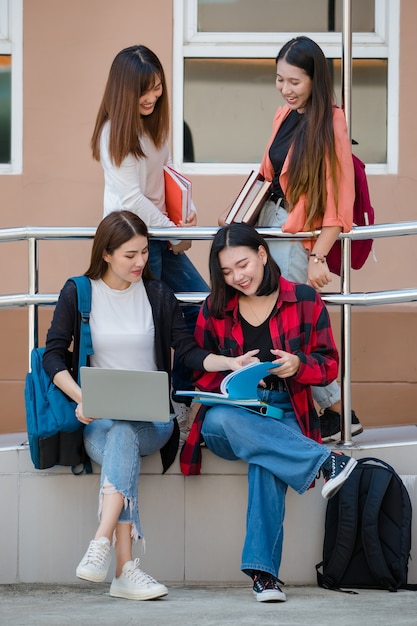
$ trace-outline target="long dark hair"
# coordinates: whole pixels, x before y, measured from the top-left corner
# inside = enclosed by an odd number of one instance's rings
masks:
[[[225,308],[227,303],[236,292],[234,288],[225,283],[223,272],[220,265],[219,256],[220,252],[226,248],[245,246],[256,252],[258,252],[260,246],[264,246],[267,256],[267,261],[264,267],[264,276],[256,295],[261,296],[270,294],[277,290],[279,285],[280,270],[278,266],[271,256],[268,244],[262,236],[252,227],[244,223],[234,223],[219,229],[213,239],[210,251],[209,260],[209,268],[211,285],[210,308],[210,314],[217,318],[224,317]]]
[[[290,210],[298,201],[301,195],[306,195],[307,226],[313,230],[317,222],[321,225],[327,202],[326,177],[326,156],[329,160],[335,198],[337,207],[338,189],[337,175],[338,163],[335,148],[333,121],[334,96],[332,79],[327,61],[320,47],[312,40],[305,36],[299,36],[286,43],[281,49],[275,61],[282,60],[303,70],[312,80],[312,92],[301,121],[294,134],[288,170],[289,185],[286,195]]]
[[[111,123],[109,145],[109,153],[115,165],[119,167],[123,159],[132,154],[138,158],[145,157],[140,141],[141,135],[148,134],[157,148],[161,147],[168,137],[169,129],[169,107],[166,83],[163,67],[157,56],[149,49],[142,45],[136,45],[124,49],[117,54],[111,66],[102,101],[100,105],[91,142],[93,158],[100,161],[100,137],[104,125],[109,119]],[[160,79],[162,86],[162,93],[156,102],[154,111],[150,115],[142,117],[139,111],[139,100],[142,95],[154,87]]]
[[[143,235],[149,241],[149,237],[147,228],[144,222],[135,213],[124,210],[122,211],[115,211],[106,216],[100,223],[96,231],[93,243],[89,269],[84,273],[89,279],[96,280],[102,278],[105,274],[108,267],[107,262],[102,258],[105,253],[111,254],[122,245],[137,235]],[[152,275],[147,262],[143,271],[143,277],[151,279]]]

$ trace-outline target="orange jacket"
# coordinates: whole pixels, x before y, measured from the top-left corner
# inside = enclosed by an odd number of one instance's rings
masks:
[[[328,172],[327,179],[327,203],[322,223],[318,220],[314,226],[318,229],[324,226],[340,226],[343,232],[349,232],[352,227],[353,206],[355,197],[354,174],[350,141],[348,135],[346,121],[343,111],[337,107],[333,108],[333,119],[336,153],[340,166],[338,202],[337,207],[335,199],[329,164],[327,168]],[[260,172],[266,179],[272,181],[274,174],[273,166],[269,158],[269,150],[279,128],[291,109],[286,105],[278,108],[274,117],[272,134],[261,163]],[[310,230],[306,225],[306,203],[305,196],[301,196],[299,200],[289,214],[286,222],[282,228],[284,232],[296,233]],[[287,154],[281,173],[279,181],[284,194],[288,186],[288,178],[287,174],[289,157]],[[305,246],[310,247],[309,240],[302,240]]]

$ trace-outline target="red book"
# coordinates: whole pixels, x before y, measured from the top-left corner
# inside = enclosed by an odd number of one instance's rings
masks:
[[[185,222],[191,210],[191,181],[169,166],[164,166],[165,196],[165,201],[168,217],[177,225],[181,220]]]

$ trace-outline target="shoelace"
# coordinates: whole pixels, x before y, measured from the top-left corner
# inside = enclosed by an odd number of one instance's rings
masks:
[[[108,553],[107,546],[97,542],[95,542],[90,544],[90,545],[84,560],[87,563],[91,563],[95,566],[101,567],[101,566],[105,565],[107,558]]]
[[[334,455],[332,453],[331,458],[331,471],[330,471],[328,476],[323,478],[327,482],[333,476],[334,476],[336,469],[336,459]]]
[[[272,576],[260,575],[262,576],[255,576],[253,580],[255,584],[258,588],[265,589],[271,589],[269,588],[275,589],[281,591],[278,583],[285,585],[282,581]]]
[[[324,482],[328,482],[331,479],[335,477],[336,473],[336,464],[337,460],[341,455],[341,453],[331,453],[331,470],[329,471],[323,471],[323,474]],[[340,468],[341,472],[345,467],[346,463],[345,459],[341,459],[340,462]]]
[[[278,584],[276,580],[272,578],[262,582],[265,589],[278,589],[279,591],[279,587]]]
[[[156,580],[146,573],[142,571],[139,567],[140,561],[138,557],[133,561],[133,565],[128,569],[123,572],[133,583],[137,583],[146,585],[153,584],[157,584]]]

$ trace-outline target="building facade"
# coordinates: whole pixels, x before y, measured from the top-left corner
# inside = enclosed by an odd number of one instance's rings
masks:
[[[269,136],[273,114],[280,101],[274,79],[274,59],[282,44],[296,34],[308,34],[322,46],[334,74],[336,96],[340,102],[343,0],[265,0],[255,3],[250,0],[154,0],[151,5],[143,0],[57,0],[0,0],[0,228],[27,226],[96,226],[102,217],[103,180],[100,165],[92,160],[89,142],[111,61],[120,49],[139,42],[155,50],[166,70],[172,113],[172,152],[175,163],[192,181],[200,226],[216,226],[218,216],[234,197],[251,168],[256,167]],[[351,137],[359,142],[354,151],[365,161],[377,224],[414,221],[414,199],[417,189],[417,135],[413,107],[417,94],[415,75],[415,31],[417,24],[417,5],[414,0],[352,0],[353,47]],[[413,423],[417,392],[417,376],[415,306],[411,304],[354,309],[352,315],[352,404],[365,426]],[[0,366],[0,387],[3,407],[0,423],[0,432],[25,431],[23,387],[28,366],[26,309],[0,309],[0,333],[3,357]],[[414,288],[417,254],[413,236],[377,240],[374,255],[359,272],[352,273],[352,290],[361,292]],[[85,271],[91,245],[88,241],[42,242],[40,253],[40,292],[57,293],[67,277]],[[27,292],[27,257],[25,241],[0,245],[0,295]],[[195,242],[189,255],[207,278],[208,242]],[[45,307],[40,314],[39,344],[43,343],[52,311]],[[192,133],[194,153],[191,161],[184,140],[184,121]],[[340,326],[338,309],[331,307],[336,337]],[[331,289],[338,292],[339,284],[335,277]]]

